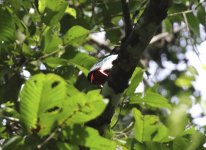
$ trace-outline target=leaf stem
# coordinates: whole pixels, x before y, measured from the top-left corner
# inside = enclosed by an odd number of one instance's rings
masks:
[[[61,50],[58,49],[58,50],[52,52],[48,54],[46,54],[44,55],[39,58],[40,60],[43,59],[44,59],[53,55],[61,51]]]

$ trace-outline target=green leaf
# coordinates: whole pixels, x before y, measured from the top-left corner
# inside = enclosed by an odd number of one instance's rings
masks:
[[[139,143],[135,143],[134,148],[132,149],[137,150],[145,150],[146,148],[143,144]]]
[[[164,24],[164,28],[165,32],[171,32],[172,30],[172,24],[170,20],[169,19],[165,19],[163,22]]]
[[[179,87],[188,87],[188,88],[192,86],[192,81],[196,80],[195,79],[195,77],[191,75],[186,75],[188,74],[184,73],[180,75],[180,77],[175,80],[175,84]]]
[[[175,4],[175,3],[169,8],[168,12],[169,16],[168,18],[172,23],[175,22],[181,23],[184,19],[185,18],[181,15],[175,15],[175,13],[180,13],[186,11],[187,11],[188,8],[183,4],[182,3],[178,4]]]
[[[64,78],[67,82],[71,84],[75,84],[78,77],[79,71],[79,70],[72,65],[66,65],[68,66],[64,66],[55,68],[55,73],[59,75]]]
[[[177,137],[173,142],[173,149],[176,150],[187,149],[190,144],[190,141],[187,139],[183,137]]]
[[[173,108],[173,109],[167,119],[167,122],[170,134],[169,132],[169,134],[174,137],[181,136],[185,134],[185,129],[188,123],[188,119],[189,121],[187,114],[187,109],[190,107],[185,104],[180,104]]]
[[[68,3],[67,1],[63,0],[39,0],[38,5],[39,3],[38,8],[39,10],[42,15],[42,18],[43,22],[44,22],[49,25],[54,25],[59,22],[59,21],[63,16],[67,7]]]
[[[168,141],[168,131],[167,127],[166,127],[160,122],[158,117],[154,115],[142,115],[140,111],[139,110],[134,108],[132,111],[134,116],[135,122],[134,126],[135,132],[134,130],[135,135],[135,139],[140,142],[151,141],[159,142]]]
[[[23,79],[19,76],[21,75],[15,75],[13,76],[5,83],[1,85],[0,86],[0,103],[2,103],[8,101],[17,101],[19,92],[21,88],[23,81]]]
[[[196,133],[196,131],[195,127],[188,127],[190,128],[186,128],[183,133],[182,136],[188,135],[192,135]]]
[[[13,41],[15,38],[15,30],[16,32],[14,21],[12,17],[8,12],[7,10],[2,10],[4,9],[0,8],[0,46],[2,43],[2,41],[7,42]]]
[[[169,134],[168,129],[165,125],[161,124],[159,124],[158,127],[157,131],[155,135],[152,140],[156,142],[167,142],[172,140],[173,139],[168,137]]]
[[[169,8],[168,13],[171,14],[185,11],[187,10],[187,8],[184,4],[180,3],[175,3]],[[179,15],[175,15],[173,16],[177,16]],[[180,1],[182,0],[178,0]]]
[[[24,138],[20,136],[15,136],[11,138],[3,145],[2,149],[3,148],[5,150],[10,150],[14,148],[15,147],[17,149],[26,150],[26,149],[23,144],[24,144]]]
[[[93,46],[90,44],[84,44],[83,49],[89,52],[97,52],[97,51],[94,46]]]
[[[87,75],[88,73],[88,71],[97,60],[96,58],[86,54],[78,52],[74,57],[68,60],[69,62],[75,65]]]
[[[64,59],[57,57],[49,57],[43,60],[43,62],[47,64],[49,66],[53,68],[54,68],[66,65],[68,61]]]
[[[68,62],[72,64],[78,68],[79,69],[83,71],[85,75],[87,75],[89,71],[89,70],[97,60],[96,58],[85,53],[84,53],[77,51],[70,49],[72,50],[67,50],[66,54],[63,57],[63,58],[68,60]]]
[[[78,125],[76,125],[72,127],[66,127],[65,131],[66,131],[65,135],[69,140],[71,143],[85,147],[86,147],[92,150],[115,150],[116,148],[116,143],[114,141],[104,138],[99,135],[98,131],[90,127],[82,127]]]
[[[152,115],[144,115],[144,132],[143,137],[144,141],[150,141],[154,138],[157,133],[159,125],[158,122],[159,124],[159,120],[158,116]]]
[[[67,7],[65,12],[70,15],[74,17],[76,20],[76,10],[73,8]]]
[[[68,44],[74,46],[79,46],[86,41],[87,37],[90,32],[90,31],[80,26],[73,26],[73,27],[69,29],[63,37],[63,41],[66,46]]]
[[[45,75],[43,74],[39,74],[30,78],[26,83],[21,93],[20,98],[20,107],[21,119],[25,126],[28,132],[37,132],[41,136],[49,134],[51,130],[66,121],[69,125],[76,123],[84,123],[95,118],[101,114],[106,107],[106,103],[102,100],[102,96],[99,94],[100,90],[92,91],[86,94],[80,93],[75,93],[79,91],[72,89],[74,90],[69,91],[68,87],[63,79],[56,75],[52,74]]]
[[[132,95],[130,98],[130,104],[145,104],[153,107],[162,108],[167,108],[171,109],[171,105],[169,103],[167,99],[160,95],[160,94],[148,91],[147,91],[144,96],[144,97],[139,96],[141,95]]]
[[[134,72],[130,80],[131,82],[131,83],[128,88],[127,90],[127,94],[129,95],[133,95],[137,87],[142,80],[143,78],[143,70],[141,68],[137,67]]]
[[[113,26],[109,27],[114,29],[110,30],[110,32],[106,32],[106,38],[107,38],[113,43],[118,43],[118,42],[120,38],[119,38],[121,35],[121,31],[119,29],[115,29],[115,26]]]
[[[135,130],[135,137],[137,141],[142,142],[143,140],[144,123],[144,118],[140,111],[137,109],[132,109],[132,112],[134,116],[135,122],[134,128]]]
[[[21,93],[20,98],[20,109],[21,119],[25,126],[28,132],[38,132],[39,135],[44,136],[42,135],[47,135],[52,129],[53,125],[58,121],[60,113],[61,112],[63,108],[63,104],[66,99],[67,95],[67,89],[66,84],[64,80],[58,76],[53,74],[43,75],[45,74],[37,74],[39,75],[32,76],[26,83]]]
[[[72,96],[65,102],[64,107],[67,108],[71,108],[64,112],[61,117],[63,118],[67,118],[66,121],[68,125],[79,123],[84,123],[93,119],[100,115],[104,110],[106,107],[106,105],[107,101],[103,101],[99,90],[93,90],[95,91],[91,91],[85,95],[86,94],[81,93],[75,94],[77,95]]]
[[[59,150],[79,150],[79,147],[77,145],[73,145],[70,143],[63,142],[65,143],[61,142],[57,142],[57,146]]]
[[[194,35],[195,33],[198,37],[200,35],[199,26],[200,22],[198,21],[197,17],[192,14],[194,13],[187,13],[186,16],[190,29],[194,32]]]
[[[198,131],[196,128],[196,132],[192,134],[191,139],[189,139],[190,144],[189,145],[188,150],[198,150],[205,149],[204,143],[205,145],[205,140],[206,138],[204,133],[201,133],[201,131]],[[187,138],[186,140],[188,140]]]
[[[205,26],[206,24],[206,15],[205,8],[204,7],[200,5],[198,8],[197,16],[200,23]]]
[[[167,144],[156,142],[145,142],[145,146],[146,145],[144,150],[171,150],[171,148],[167,146]]]
[[[61,39],[58,35],[58,31],[57,30],[59,29],[57,29],[53,27],[54,28],[49,28],[45,33],[43,36],[42,45],[41,44],[42,49],[42,52],[45,54],[53,52],[59,50],[61,45],[62,45],[62,41]]]

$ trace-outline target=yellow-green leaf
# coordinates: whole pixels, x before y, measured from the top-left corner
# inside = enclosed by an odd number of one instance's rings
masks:
[[[86,41],[87,37],[90,32],[90,31],[80,26],[73,26],[73,27],[69,29],[63,37],[63,41],[66,46],[68,44],[74,46],[79,46]]]

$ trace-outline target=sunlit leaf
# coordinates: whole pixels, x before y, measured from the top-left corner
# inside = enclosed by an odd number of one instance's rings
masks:
[[[157,133],[159,126],[159,120],[158,116],[152,115],[144,115],[144,131],[143,138],[145,141],[149,141],[153,139],[158,132]]]
[[[68,127],[64,130],[66,131],[65,136],[69,139],[71,143],[85,147],[87,147],[92,150],[103,150],[107,149],[108,150],[112,150],[116,149],[116,143],[114,141],[104,138],[99,135],[98,131],[90,127],[83,127],[76,125],[72,127]]]
[[[105,108],[106,106],[107,101],[103,101],[102,98],[103,97],[99,94],[99,90],[95,90],[97,91],[92,91],[85,95],[80,93],[70,97],[66,102],[64,107],[67,108],[71,108],[67,110],[66,110],[64,114],[60,117],[64,118],[67,117],[66,121],[69,125],[77,123],[83,123],[91,120],[95,118],[101,114]]]
[[[95,118],[102,113],[106,106],[106,103],[102,99],[101,95],[99,94],[99,90],[90,92],[87,94],[78,93],[74,93],[79,91],[75,90],[67,90],[68,87],[63,79],[56,75],[52,74],[45,75],[43,74],[39,74],[30,78],[25,85],[21,94],[20,98],[20,107],[21,119],[25,126],[28,132],[36,132],[42,136],[46,135],[56,126],[61,125],[64,121],[71,125],[75,123],[83,123]]]
[[[191,135],[196,133],[196,131],[195,127],[188,127],[190,128],[186,128],[183,133],[182,135],[184,136],[187,135]]]
[[[144,118],[140,111],[138,109],[134,109],[132,110],[135,120],[135,128],[134,126],[135,130],[135,138],[140,142],[144,141],[143,140],[143,136],[144,126]]]
[[[37,132],[41,135],[45,135],[49,133],[54,125],[55,122],[57,122],[59,115],[62,110],[63,104],[66,99],[67,94],[67,90],[65,81],[57,75],[51,74],[46,75],[42,74],[37,74],[39,75],[32,76],[26,83],[21,93],[20,98],[20,107],[21,119],[25,126],[28,132]]]
[[[169,130],[170,134],[169,132],[170,135],[176,137],[174,136],[179,136],[184,134],[185,128],[187,124],[188,119],[187,116],[186,112],[188,108],[188,106],[184,104],[181,104],[179,105],[174,108],[173,109],[170,115],[167,119],[168,126]]]
[[[187,139],[183,137],[179,137],[175,139],[173,143],[173,148],[174,150],[183,149],[187,149],[190,143],[191,142]]]
[[[159,124],[158,127],[157,132],[153,138],[152,140],[158,142],[167,142],[173,140],[173,139],[168,137],[169,134],[168,129],[165,125],[161,124]]]
[[[79,147],[76,145],[72,145],[71,143],[63,142],[65,143],[61,142],[57,142],[57,145],[58,149],[63,150],[79,150]]]
[[[90,32],[90,31],[80,26],[73,26],[73,27],[69,29],[63,37],[64,44],[66,45],[68,44],[74,46],[79,46],[86,41],[87,37]]]
[[[80,53],[82,52],[76,51],[71,49],[71,50],[68,49],[66,54],[64,55],[64,59],[67,59],[69,63],[74,65],[75,66],[79,69],[83,71],[85,75],[87,75],[90,69],[97,60],[96,58],[85,53]]]
[[[62,41],[60,37],[58,36],[58,32],[54,30],[59,30],[55,28],[49,28],[45,33],[43,36],[42,45],[42,51],[44,54],[49,53],[56,51],[58,51],[59,50],[61,45],[62,45]]]
[[[145,143],[146,147],[145,145],[145,150],[170,150],[170,149],[165,143],[155,142],[147,142]]]
[[[145,104],[153,107],[162,108],[167,108],[171,109],[171,105],[169,103],[167,99],[160,95],[160,94],[148,91],[147,91],[143,97],[140,95],[132,95],[130,98],[130,103],[133,104]]]
[[[3,11],[1,7],[0,9],[0,45],[2,44],[2,40],[4,42],[13,41],[15,38],[15,30],[16,32],[14,21],[12,17],[8,12],[9,11],[4,10]]]
[[[57,57],[49,57],[45,59],[42,61],[48,65],[48,66],[52,67],[56,68],[54,67],[59,67],[67,64],[67,60]]]
[[[39,4],[38,6],[39,10],[42,15],[42,19],[45,23],[50,25],[54,25],[62,18],[64,14],[68,4],[67,1],[63,0],[39,0],[38,4]]]
[[[188,149],[194,150],[205,149],[204,145],[205,143],[205,136],[203,132],[202,134],[200,130],[199,132],[196,128],[196,132],[195,132],[191,135],[191,139],[189,144]]]
[[[180,75],[180,77],[175,80],[175,84],[180,87],[191,87],[192,86],[192,82],[196,79],[195,78],[193,75],[194,74],[190,74],[184,73]]]
[[[143,70],[140,68],[136,68],[130,80],[131,80],[131,82],[127,90],[127,94],[130,95],[134,94],[135,91],[140,82],[142,81],[143,77]]]
[[[83,53],[77,53],[74,57],[68,60],[69,62],[75,65],[87,75],[89,70],[92,66],[97,60],[97,59],[93,57]]]
[[[67,7],[65,12],[70,15],[74,17],[75,19],[76,17],[76,10],[73,8]]]
[[[168,140],[168,131],[167,127],[162,124],[157,116],[153,115],[142,115],[140,111],[136,109],[133,109],[132,111],[134,116],[135,122],[134,128],[135,130],[135,136],[136,140],[140,142],[147,141],[154,141],[158,142],[161,141]]]
[[[89,52],[96,52],[96,51],[95,47],[89,44],[85,44],[83,48],[85,50]]]

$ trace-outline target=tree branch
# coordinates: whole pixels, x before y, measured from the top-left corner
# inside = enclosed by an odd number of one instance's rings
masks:
[[[111,52],[112,50],[107,44],[103,43],[102,43],[94,38],[95,37],[90,36],[89,42],[96,45],[97,46],[101,49],[103,49],[108,52]]]
[[[178,33],[179,32],[185,28],[186,28],[186,24],[181,25],[179,28],[173,30],[173,32],[172,33],[166,32],[161,33],[157,35],[156,35],[151,39],[150,44],[154,44],[156,42],[165,38],[169,36],[170,37],[171,35],[172,37],[174,33]]]
[[[131,21],[129,8],[128,4],[128,0],[121,0],[123,15],[125,27],[125,37],[128,37],[132,30],[132,26]]]
[[[123,42],[121,46],[119,55],[117,59],[114,63],[111,73],[108,79],[108,85],[113,89],[115,93],[121,93],[126,89],[128,85],[128,81],[130,78],[141,57],[143,52],[149,44],[150,40],[151,40],[162,21],[167,15],[167,10],[171,3],[171,0],[150,0],[150,1],[144,12],[137,23],[136,23],[135,27],[133,31],[130,35],[125,42]]]
[[[119,54],[117,59],[113,63],[113,67],[107,81],[104,85],[102,92],[103,97],[108,98],[110,101],[106,109],[102,115],[89,123],[91,126],[99,130],[100,134],[103,134],[105,129],[108,125],[113,115],[115,109],[120,100],[121,96],[124,91],[128,86],[128,82],[134,70],[138,64],[143,52],[149,44],[157,29],[161,23],[163,19],[165,19],[167,15],[167,10],[171,4],[173,0],[150,0],[145,10],[127,39],[121,44]]]

